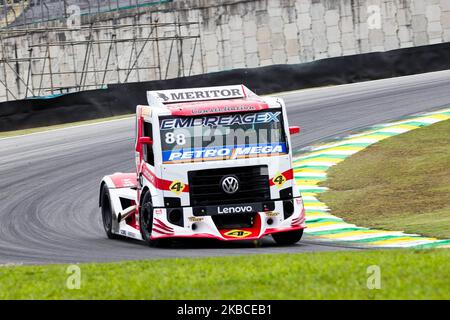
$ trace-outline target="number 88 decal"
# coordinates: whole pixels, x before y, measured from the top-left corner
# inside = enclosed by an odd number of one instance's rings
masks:
[[[186,138],[184,134],[178,134],[176,135],[172,132],[167,132],[165,136],[165,141],[167,144],[171,144],[175,143],[178,145],[185,145],[186,143]]]

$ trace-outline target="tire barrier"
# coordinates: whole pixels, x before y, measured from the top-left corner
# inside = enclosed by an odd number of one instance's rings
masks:
[[[165,80],[110,85],[105,89],[86,91],[62,95],[50,98],[37,98],[5,102],[0,103],[0,132],[80,121],[133,113],[137,104],[146,104],[146,91],[173,88],[181,88],[236,84],[242,83],[260,95],[307,88],[350,83],[450,69],[450,43],[439,44],[349,56],[330,58],[302,64],[280,65],[243,69],[239,69]]]
[[[343,161],[350,156],[381,140],[425,126],[442,121],[450,119],[450,108],[411,117],[404,120],[375,126],[361,133],[349,136],[343,139],[313,147],[310,151],[297,156],[294,161],[294,177],[303,197],[306,214],[306,226],[305,235],[315,236],[315,240],[319,240],[327,242],[340,242],[363,247],[388,247],[395,248],[399,247],[428,248],[450,248],[450,239],[440,239],[425,237],[415,234],[407,234],[401,231],[391,231],[371,229],[357,226],[346,222],[342,219],[333,215],[325,204],[316,198],[318,194],[326,191],[327,187],[320,187],[318,184],[326,180],[326,173],[329,168]]]

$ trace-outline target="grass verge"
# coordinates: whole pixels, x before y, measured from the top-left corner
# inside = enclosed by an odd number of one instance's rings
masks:
[[[320,196],[320,200],[326,203],[335,215],[360,226],[403,231],[441,238],[450,238],[450,119],[430,126],[411,131],[401,135],[381,141],[354,155],[329,170],[327,179],[322,185],[331,189]]]
[[[204,258],[168,259],[96,264],[80,264],[81,278],[81,287],[77,290],[70,290],[65,286],[69,276],[66,265],[0,267],[0,299],[425,299],[448,299],[450,295],[450,286],[448,280],[450,273],[450,250],[388,250],[386,251],[360,251],[262,255]],[[367,284],[372,274],[368,273],[367,268],[373,265],[379,266],[381,274],[381,289],[368,290]]]
[[[104,122],[114,120],[122,119],[131,117],[135,114],[129,114],[127,115],[123,115],[104,118],[90,120],[75,122],[68,123],[57,125],[41,127],[33,128],[18,130],[4,132],[0,132],[0,139],[10,137],[24,135],[28,134],[41,132],[77,126]]]

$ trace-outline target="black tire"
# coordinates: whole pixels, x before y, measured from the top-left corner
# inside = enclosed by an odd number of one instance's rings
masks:
[[[292,245],[300,241],[302,237],[303,233],[303,229],[298,230],[271,234],[275,242],[279,245],[285,246],[288,245]]]
[[[110,196],[108,187],[105,184],[102,188],[101,193],[101,210],[103,225],[106,234],[109,239],[116,239],[120,238],[120,237],[112,232],[112,210]]]
[[[151,200],[151,196],[150,192],[146,192],[143,197],[142,205],[139,211],[139,221],[141,233],[143,239],[149,246],[154,247],[158,247],[165,246],[169,244],[169,239],[163,239],[151,240],[151,235],[153,224],[153,206]]]

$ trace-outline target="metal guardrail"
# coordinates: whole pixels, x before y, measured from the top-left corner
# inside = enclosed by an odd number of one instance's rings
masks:
[[[201,48],[200,25],[199,21],[161,23],[157,21],[153,22],[138,21],[132,24],[123,23],[111,25],[100,21],[72,29],[71,27],[46,25],[27,28],[8,28],[0,30],[0,102],[95,89],[104,88],[111,84],[157,80],[188,76],[204,72],[204,62]]]
[[[203,73],[204,67],[201,45],[199,21],[180,21],[175,12],[164,13],[174,16],[174,22],[159,22],[157,17],[149,21],[139,20],[138,16],[146,12],[145,7],[169,2],[173,0],[17,0],[0,0],[0,79],[0,101],[6,101],[94,89],[105,88],[110,84],[157,80]],[[77,15],[94,16],[93,19],[79,20],[77,25],[69,23],[75,10]],[[133,22],[120,20],[123,14],[108,14],[103,17],[95,17],[95,15],[106,13],[120,13],[125,10],[132,18]],[[1,28],[2,16],[5,25]],[[53,21],[59,23],[45,23]]]
[[[0,28],[11,27],[22,27],[33,24],[52,21],[56,20],[65,19],[73,14],[74,5],[82,16],[121,11],[122,10],[130,10],[172,2],[174,0],[0,0]]]

